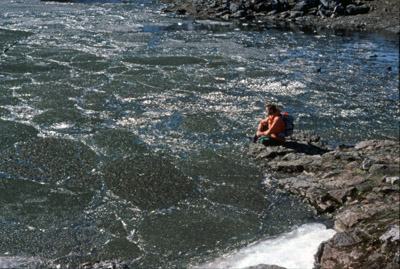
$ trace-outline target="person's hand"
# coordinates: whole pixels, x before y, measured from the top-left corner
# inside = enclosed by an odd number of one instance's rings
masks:
[[[257,137],[262,136],[262,132],[258,131],[257,132]]]

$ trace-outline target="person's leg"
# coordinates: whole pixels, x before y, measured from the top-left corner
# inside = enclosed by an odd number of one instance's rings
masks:
[[[255,135],[253,137],[253,143],[256,143],[258,139],[258,137],[259,136]]]
[[[266,137],[268,136],[260,138],[260,143],[266,146],[277,146],[282,144],[283,143],[279,141],[270,137]]]

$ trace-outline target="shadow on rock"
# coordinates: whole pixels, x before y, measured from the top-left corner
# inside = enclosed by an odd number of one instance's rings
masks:
[[[282,144],[284,145],[281,145],[285,148],[294,150],[297,153],[304,153],[310,155],[321,155],[330,151],[328,149],[323,147],[324,146],[317,146],[319,145],[301,143],[296,141],[288,141]]]
[[[319,142],[320,137],[311,131],[295,131],[295,133],[285,142],[278,146],[264,146],[263,144],[255,143],[251,143],[248,154],[253,158],[257,160],[265,159],[279,161],[284,156],[289,160],[298,159],[299,156],[304,157],[304,155],[322,155],[330,151],[331,149],[325,146],[323,143]]]

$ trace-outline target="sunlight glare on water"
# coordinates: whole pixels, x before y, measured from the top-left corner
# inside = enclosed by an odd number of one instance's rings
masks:
[[[241,266],[253,262],[309,266],[316,245],[333,235],[331,230],[315,222],[324,222],[309,206],[283,194],[276,194],[262,184],[264,171],[247,158],[248,136],[254,132],[259,121],[265,117],[265,103],[272,102],[295,116],[297,130],[315,130],[326,142],[351,144],[365,139],[399,139],[398,82],[399,41],[397,37],[357,33],[324,32],[312,34],[263,28],[252,29],[226,22],[202,21],[159,12],[163,4],[147,1],[78,1],[74,3],[43,2],[35,0],[17,0],[3,2],[0,17],[0,192],[0,267],[76,267],[83,263],[101,260],[120,260],[132,267],[183,267],[219,261],[232,266]],[[288,251],[293,252],[304,240],[312,242],[312,247],[288,259]],[[272,255],[259,255],[261,251]]]

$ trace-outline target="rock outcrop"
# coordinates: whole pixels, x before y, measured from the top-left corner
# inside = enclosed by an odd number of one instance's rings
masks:
[[[246,22],[271,25],[276,25],[288,27],[295,25],[320,28],[318,27],[351,30],[363,30],[373,32],[378,32],[380,31],[400,34],[399,15],[399,8],[400,4],[398,0],[390,0],[386,1],[374,0],[262,0],[159,0],[171,3],[171,5],[163,10],[165,12],[174,12],[181,15],[193,15],[204,19],[231,20],[237,20]]]
[[[314,206],[317,211],[332,218],[337,234],[331,239],[321,245],[316,258],[316,268],[398,268],[400,240],[399,235],[399,191],[400,147],[398,141],[364,141],[352,146],[341,145],[336,147],[324,145],[318,141],[318,136],[308,132],[298,132],[292,139],[287,141],[283,146],[267,147],[260,144],[250,144],[249,155],[261,165],[265,167],[270,176],[266,180],[269,187],[298,197]]]

